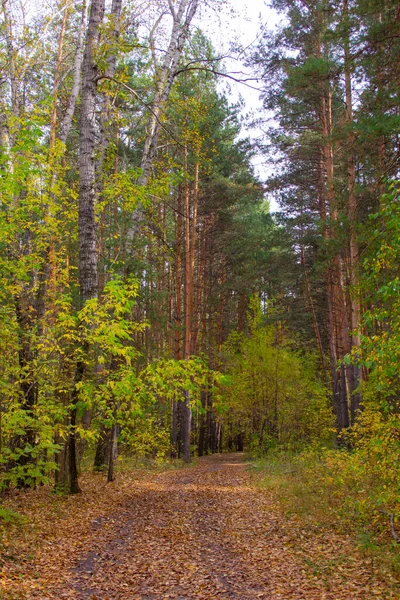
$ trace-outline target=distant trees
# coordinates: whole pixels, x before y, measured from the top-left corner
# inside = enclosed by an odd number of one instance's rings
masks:
[[[224,364],[227,374],[228,380],[220,395],[218,407],[226,434],[228,447],[235,450],[243,443],[256,454],[262,455],[273,449],[279,448],[293,451],[301,449],[307,444],[322,443],[329,444],[332,435],[333,415],[328,405],[327,396],[328,391],[318,374],[315,362],[315,356],[296,349],[295,343],[280,320],[266,325],[263,321],[263,316],[258,296],[252,296],[249,307],[250,335],[234,332],[229,337],[223,347]],[[268,315],[274,314],[274,309],[270,305]]]

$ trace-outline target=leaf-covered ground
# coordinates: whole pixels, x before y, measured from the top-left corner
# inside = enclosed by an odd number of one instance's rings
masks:
[[[361,600],[399,598],[373,571],[372,565],[358,554],[350,538],[304,529],[299,521],[285,518],[271,495],[256,486],[240,454],[231,454],[200,459],[196,466],[157,474],[123,474],[113,484],[105,485],[99,476],[86,476],[82,481],[84,492],[79,496],[62,498],[50,495],[46,488],[15,494],[8,502],[9,507],[28,518],[23,526],[9,526],[2,530],[1,553],[0,597],[6,599],[145,600],[171,599],[178,600],[252,599],[291,600]]]

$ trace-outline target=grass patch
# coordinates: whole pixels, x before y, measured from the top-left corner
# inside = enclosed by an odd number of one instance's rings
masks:
[[[350,536],[359,552],[371,562],[372,567],[392,580],[396,580],[396,591],[400,574],[400,544],[395,541],[391,535],[390,522],[391,506],[385,506],[380,499],[381,481],[372,475],[360,463],[358,454],[342,450],[314,450],[295,455],[283,452],[278,452],[252,462],[251,466],[259,485],[273,494],[286,516],[297,518],[305,529],[311,531],[331,532],[339,535]],[[323,562],[317,565],[312,563],[312,559],[306,557],[304,562],[311,561],[308,565],[311,570],[328,570],[333,567]]]

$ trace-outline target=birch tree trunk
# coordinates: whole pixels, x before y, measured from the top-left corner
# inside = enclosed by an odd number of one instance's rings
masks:
[[[97,296],[97,249],[95,211],[95,175],[96,119],[96,96],[98,76],[98,69],[95,59],[95,54],[100,40],[100,26],[103,22],[105,6],[105,0],[92,0],[83,61],[80,125],[79,156],[79,201],[78,224],[79,256],[79,276],[81,304]],[[85,369],[85,363],[81,359],[76,367],[74,392],[71,399],[70,428],[68,443],[69,449],[70,493],[79,493],[76,442],[77,408],[78,398],[77,384],[83,380]]]
[[[95,53],[99,43],[100,31],[100,26],[104,19],[105,0],[92,0],[89,24],[87,33],[83,63],[80,123],[79,158],[79,212],[78,219],[79,241],[79,275],[81,298],[83,303],[97,295],[97,255],[95,211],[95,158],[96,136],[96,95],[98,76],[98,69],[95,58]]]
[[[18,78],[16,60],[17,54],[14,45],[14,39],[12,23],[12,16],[10,2],[9,0],[2,0],[2,4],[3,10],[5,35],[7,51],[8,65],[8,69],[10,84],[11,105],[12,113],[15,118],[18,118],[20,114],[20,92],[19,94],[20,84]]]
[[[175,10],[172,0],[169,0],[169,5],[173,20],[173,24],[169,46],[165,55],[157,80],[156,89],[149,122],[147,135],[145,141],[141,164],[142,173],[139,179],[139,184],[143,186],[147,184],[155,154],[159,136],[160,124],[160,119],[171,91],[176,69],[183,51],[185,43],[187,39],[191,23],[196,13],[200,0],[181,0]]]
[[[64,143],[66,142],[71,128],[73,116],[75,111],[76,103],[79,93],[81,85],[81,76],[84,48],[85,34],[87,26],[88,6],[87,0],[83,0],[82,6],[81,21],[78,34],[77,47],[74,61],[73,78],[73,83],[68,102],[67,108],[63,119],[59,129],[59,139]]]

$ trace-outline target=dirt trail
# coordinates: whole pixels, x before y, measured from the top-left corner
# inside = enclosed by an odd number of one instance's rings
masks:
[[[240,455],[228,455],[221,457],[215,456],[202,459],[197,467],[162,474],[141,484],[141,492],[127,508],[98,525],[103,531],[87,554],[81,557],[69,584],[76,590],[76,599],[94,598],[128,598],[144,600],[170,598],[177,600],[196,598],[212,599],[219,598],[247,600],[255,598],[271,598],[271,584],[266,553],[269,530],[275,525],[271,513],[266,525],[264,511],[270,508],[262,500],[262,495],[254,492],[249,484],[249,476]],[[279,549],[275,547],[272,552],[279,553]],[[104,572],[109,574],[104,582]],[[110,580],[110,568],[114,574]],[[109,531],[104,537],[104,528]]]
[[[249,600],[261,599],[276,600],[366,600],[372,598],[387,598],[371,580],[368,569],[357,561],[357,582],[351,583],[351,571],[346,577],[346,565],[336,560],[347,540],[330,540],[334,569],[326,571],[326,565],[319,570],[311,569],[298,549],[304,541],[273,503],[271,496],[256,487],[240,454],[230,454],[203,458],[194,467],[148,476],[132,485],[128,492],[117,494],[119,488],[115,487],[116,502],[103,513],[90,513],[86,520],[81,516],[81,533],[77,527],[68,534],[53,538],[48,534],[31,570],[32,584],[25,572],[26,587],[33,591],[6,597],[21,598],[92,600],[207,600],[226,599]],[[321,551],[324,540],[313,535],[309,554],[313,552],[312,544]],[[71,507],[79,511],[79,504],[86,507],[88,500],[71,498]],[[38,576],[34,585],[34,569]],[[47,583],[42,580],[47,572]],[[77,512],[74,521],[80,517]]]
[[[164,473],[140,484],[138,492],[118,513],[92,525],[97,532],[89,551],[81,556],[70,577],[68,596],[80,600],[90,599],[153,600],[165,599],[188,600],[199,598],[204,600],[227,599],[247,600],[262,599],[293,599],[313,598],[338,599],[370,598],[369,591],[349,590],[345,582],[342,588],[329,593],[321,580],[312,576],[296,558],[291,549],[290,534],[281,528],[282,516],[271,505],[271,498],[251,485],[250,475],[240,453],[202,458],[194,468]]]

